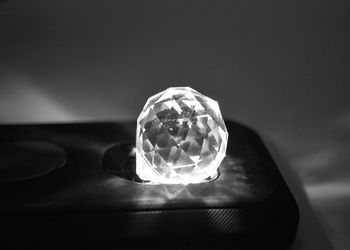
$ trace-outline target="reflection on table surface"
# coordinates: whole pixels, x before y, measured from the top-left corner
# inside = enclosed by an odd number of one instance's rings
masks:
[[[349,245],[350,217],[350,141],[349,54],[347,21],[349,13],[344,0],[331,5],[325,1],[318,2],[317,7],[311,2],[293,3],[246,1],[223,2],[207,1],[103,1],[59,1],[55,3],[43,1],[8,1],[0,1],[0,28],[2,35],[0,42],[0,123],[47,122],[116,119],[121,120],[136,118],[147,98],[153,94],[171,86],[188,85],[219,101],[223,115],[242,122],[257,130],[261,134],[298,201],[301,212],[301,219],[297,239],[292,249],[346,249]]]

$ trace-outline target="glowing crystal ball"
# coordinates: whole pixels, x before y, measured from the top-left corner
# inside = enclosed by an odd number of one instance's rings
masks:
[[[177,184],[199,183],[211,177],[216,176],[218,167],[225,156],[228,138],[228,133],[217,102],[188,87],[172,87],[149,98],[137,120],[136,149],[136,173],[141,179],[154,183]]]

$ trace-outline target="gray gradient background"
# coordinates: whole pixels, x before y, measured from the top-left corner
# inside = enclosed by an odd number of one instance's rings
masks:
[[[349,249],[350,243],[350,43],[350,3],[344,1],[226,1],[9,1],[0,1],[0,123],[55,122],[90,120],[115,120],[136,119],[147,97],[170,86],[188,85],[217,100],[225,117],[240,121],[256,129],[263,137],[298,201],[301,212],[301,220],[296,241],[291,249]]]

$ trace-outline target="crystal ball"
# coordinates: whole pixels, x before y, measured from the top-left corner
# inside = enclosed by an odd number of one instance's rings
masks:
[[[207,179],[217,175],[218,168],[225,156],[228,138],[228,133],[217,102],[189,87],[172,87],[149,98],[144,107],[137,120],[136,145],[136,174],[143,180],[154,183],[175,184],[179,184],[200,183]]]

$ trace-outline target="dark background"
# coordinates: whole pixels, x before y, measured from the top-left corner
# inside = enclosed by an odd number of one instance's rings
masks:
[[[224,117],[240,121],[256,129],[263,137],[297,198],[301,211],[301,219],[295,249],[318,249],[329,249],[331,244],[336,249],[348,249],[350,225],[350,95],[350,5],[348,1],[157,1],[0,1],[0,123],[65,122],[92,120],[135,120],[148,97],[170,86],[189,86],[219,101]],[[300,198],[306,190],[307,199]]]

